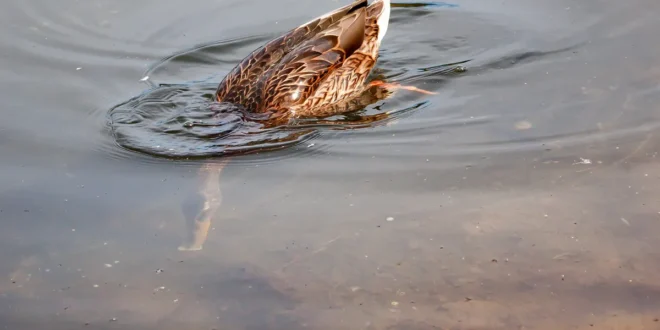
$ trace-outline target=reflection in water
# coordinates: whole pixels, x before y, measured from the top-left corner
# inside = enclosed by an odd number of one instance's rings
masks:
[[[281,149],[236,156],[221,170],[222,205],[214,222],[192,221],[201,207],[199,176],[204,160],[143,153],[117,146],[105,121],[108,109],[117,108],[116,119],[125,120],[126,143],[148,145],[149,136],[174,147],[182,140],[252,129],[242,113],[231,115],[209,100],[220,79],[251,50],[314,15],[337,7],[337,0],[224,1],[190,0],[185,4],[148,0],[137,3],[100,0],[92,2],[8,1],[0,12],[0,54],[7,65],[0,67],[0,227],[0,325],[9,329],[531,329],[659,329],[660,320],[659,171],[660,88],[657,37],[660,9],[656,1],[462,1],[451,7],[404,0],[393,5],[391,24],[372,78],[416,86],[436,92],[437,96],[401,91],[347,115],[298,121],[289,131],[268,131],[274,138],[308,130]],[[178,252],[186,226],[209,227],[202,251]],[[131,124],[129,114],[154,113],[138,119],[143,125]],[[260,140],[267,131],[255,124]],[[183,239],[194,247],[195,235]],[[372,114],[373,122],[359,122]]]

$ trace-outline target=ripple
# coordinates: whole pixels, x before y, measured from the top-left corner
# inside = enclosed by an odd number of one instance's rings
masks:
[[[118,144],[125,148],[158,156],[174,158],[190,158],[229,155],[279,149],[305,141],[315,134],[312,130],[290,130],[285,127],[269,129],[265,128],[257,121],[251,120],[250,114],[231,104],[213,102],[214,85],[162,85],[113,108],[110,113],[112,132]]]
[[[82,4],[69,8],[61,8],[59,4],[48,1],[32,1],[28,2],[11,2],[6,5],[17,8],[6,8],[9,12],[20,13],[15,17],[9,17],[3,22],[5,38],[19,41],[14,43],[11,51],[19,54],[24,60],[31,59],[34,65],[52,67],[54,63],[66,68],[85,67],[125,68],[134,65],[142,59],[158,57],[165,45],[149,44],[140,41],[120,37],[117,33],[117,29],[111,29],[110,22],[117,18],[118,12],[109,7]],[[15,21],[22,24],[13,23]]]
[[[278,127],[268,128],[263,125],[260,117],[232,104],[215,102],[213,98],[216,84],[199,84],[174,85],[162,84],[136,97],[114,107],[108,113],[108,127],[117,144],[125,149],[159,157],[190,160],[210,157],[242,155],[285,149],[303,144],[327,131],[344,131],[381,126],[405,117],[415,110],[423,108],[428,103],[422,102],[407,107],[390,111],[382,111],[377,108],[324,118],[315,118],[303,119]],[[311,150],[319,151],[325,144],[308,143],[307,147],[295,149],[288,153],[288,157],[309,154]],[[114,153],[117,157],[131,157],[127,154]]]
[[[221,73],[229,71],[242,57],[234,53],[247,53],[269,39],[263,36],[248,36],[199,45],[163,58],[152,65],[145,72],[145,81],[152,87],[140,95],[113,107],[108,114],[108,128],[117,144],[125,150],[158,157],[182,160],[192,160],[212,157],[254,154],[305,145],[307,147],[293,148],[287,153],[267,157],[262,161],[322,153],[324,148],[329,148],[331,143],[307,143],[330,130],[335,132],[377,127],[399,120],[429,105],[429,101],[417,96],[414,102],[394,102],[394,106],[387,100],[350,113],[323,118],[300,119],[291,124],[273,128],[266,128],[251,114],[236,106],[215,102],[213,98]],[[462,71],[458,62],[421,70],[426,71],[432,70],[438,75],[452,76]],[[128,153],[110,152],[113,157],[123,158],[130,157]],[[384,70],[375,70],[374,76],[378,76]]]
[[[211,157],[259,154],[257,158],[251,156],[249,162],[270,162],[286,158],[326,154],[358,156],[362,153],[385,156],[393,145],[420,146],[430,142],[436,146],[424,155],[464,155],[544,149],[543,143],[561,138],[568,143],[584,143],[605,133],[581,127],[573,127],[565,132],[538,132],[532,137],[504,130],[501,124],[512,121],[511,114],[493,113],[489,108],[477,113],[473,102],[482,96],[478,90],[466,90],[465,86],[486,89],[493,96],[497,89],[491,76],[499,74],[498,81],[508,87],[519,82],[515,74],[502,75],[503,71],[517,72],[570,59],[570,55],[585,45],[584,41],[543,33],[538,27],[526,29],[527,21],[510,22],[508,15],[470,10],[444,2],[394,3],[390,30],[381,50],[381,55],[372,77],[437,91],[437,95],[431,96],[402,91],[355,112],[331,117],[300,120],[282,127],[265,128],[248,113],[230,105],[214,102],[213,95],[218,82],[248,53],[281,32],[232,37],[191,47],[165,57],[149,66],[144,73],[150,88],[142,94],[115,107],[110,111],[109,126],[115,141],[124,150],[108,153],[114,157],[129,158],[135,152],[159,158],[194,161]],[[439,36],[420,32],[419,26],[437,20],[446,22],[456,30]],[[421,152],[419,146],[397,153],[397,157],[413,156]],[[358,137],[348,145],[337,140]],[[456,83],[472,76],[471,84]],[[461,109],[467,106],[472,113],[462,113]],[[410,44],[416,45],[414,52],[409,49]],[[490,137],[479,130],[496,135]],[[542,111],[557,111],[546,107]]]

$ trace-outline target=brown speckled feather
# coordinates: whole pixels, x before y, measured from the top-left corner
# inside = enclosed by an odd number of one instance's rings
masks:
[[[377,23],[378,15],[382,9],[382,3],[376,3],[368,8],[367,19],[365,23],[365,35],[364,42],[361,47],[345,60],[341,67],[331,73],[316,90],[314,94],[306,100],[304,104],[295,110],[297,115],[302,116],[325,116],[328,111],[324,108],[331,108],[337,103],[347,98],[356,96],[362,93],[365,82],[376,62],[379,48],[378,39],[379,28]]]
[[[364,90],[365,81],[376,61],[380,42],[379,33],[379,18],[384,11],[384,2],[387,6],[387,19],[389,15],[389,0],[377,0],[367,7],[367,0],[359,0],[313,20],[269,42],[252,53],[231,71],[219,85],[216,94],[217,100],[239,104],[254,112],[272,111],[277,113],[298,116],[313,116],[317,113],[326,113],[332,104],[344,101],[348,97],[356,96]]]
[[[268,110],[281,111],[293,108],[304,103],[315,91],[325,78],[334,70],[342,66],[344,60],[352,55],[363,44],[365,12],[364,8],[360,8],[324,30],[288,54],[284,58],[257,81],[257,90],[263,90],[263,97],[261,105],[256,111],[261,112]]]

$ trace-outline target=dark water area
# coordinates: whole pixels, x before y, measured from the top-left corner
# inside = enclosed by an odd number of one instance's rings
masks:
[[[242,58],[265,41],[349,1],[322,0],[178,1],[10,1],[0,13],[0,329],[660,329],[660,172],[657,161],[660,150],[660,2],[649,0],[615,1],[611,0],[395,2],[375,73],[390,80],[437,92],[433,95],[401,91],[364,109],[366,114],[392,113],[388,120],[360,127],[319,125],[286,141],[280,149],[234,157],[221,173],[222,201],[201,251],[178,251],[190,228],[183,207],[199,187],[198,168],[210,160],[139,153],[118,145],[109,126],[110,109],[141,95],[169,95],[203,118],[202,107],[195,107]],[[181,141],[129,130],[143,146],[186,147]]]

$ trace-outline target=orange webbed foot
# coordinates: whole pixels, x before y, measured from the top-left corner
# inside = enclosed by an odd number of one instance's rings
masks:
[[[438,93],[430,91],[418,88],[418,87],[407,85],[402,85],[398,83],[389,83],[379,80],[374,80],[369,83],[369,87],[375,86],[391,90],[402,89],[406,90],[413,91],[429,95],[435,95]]]

